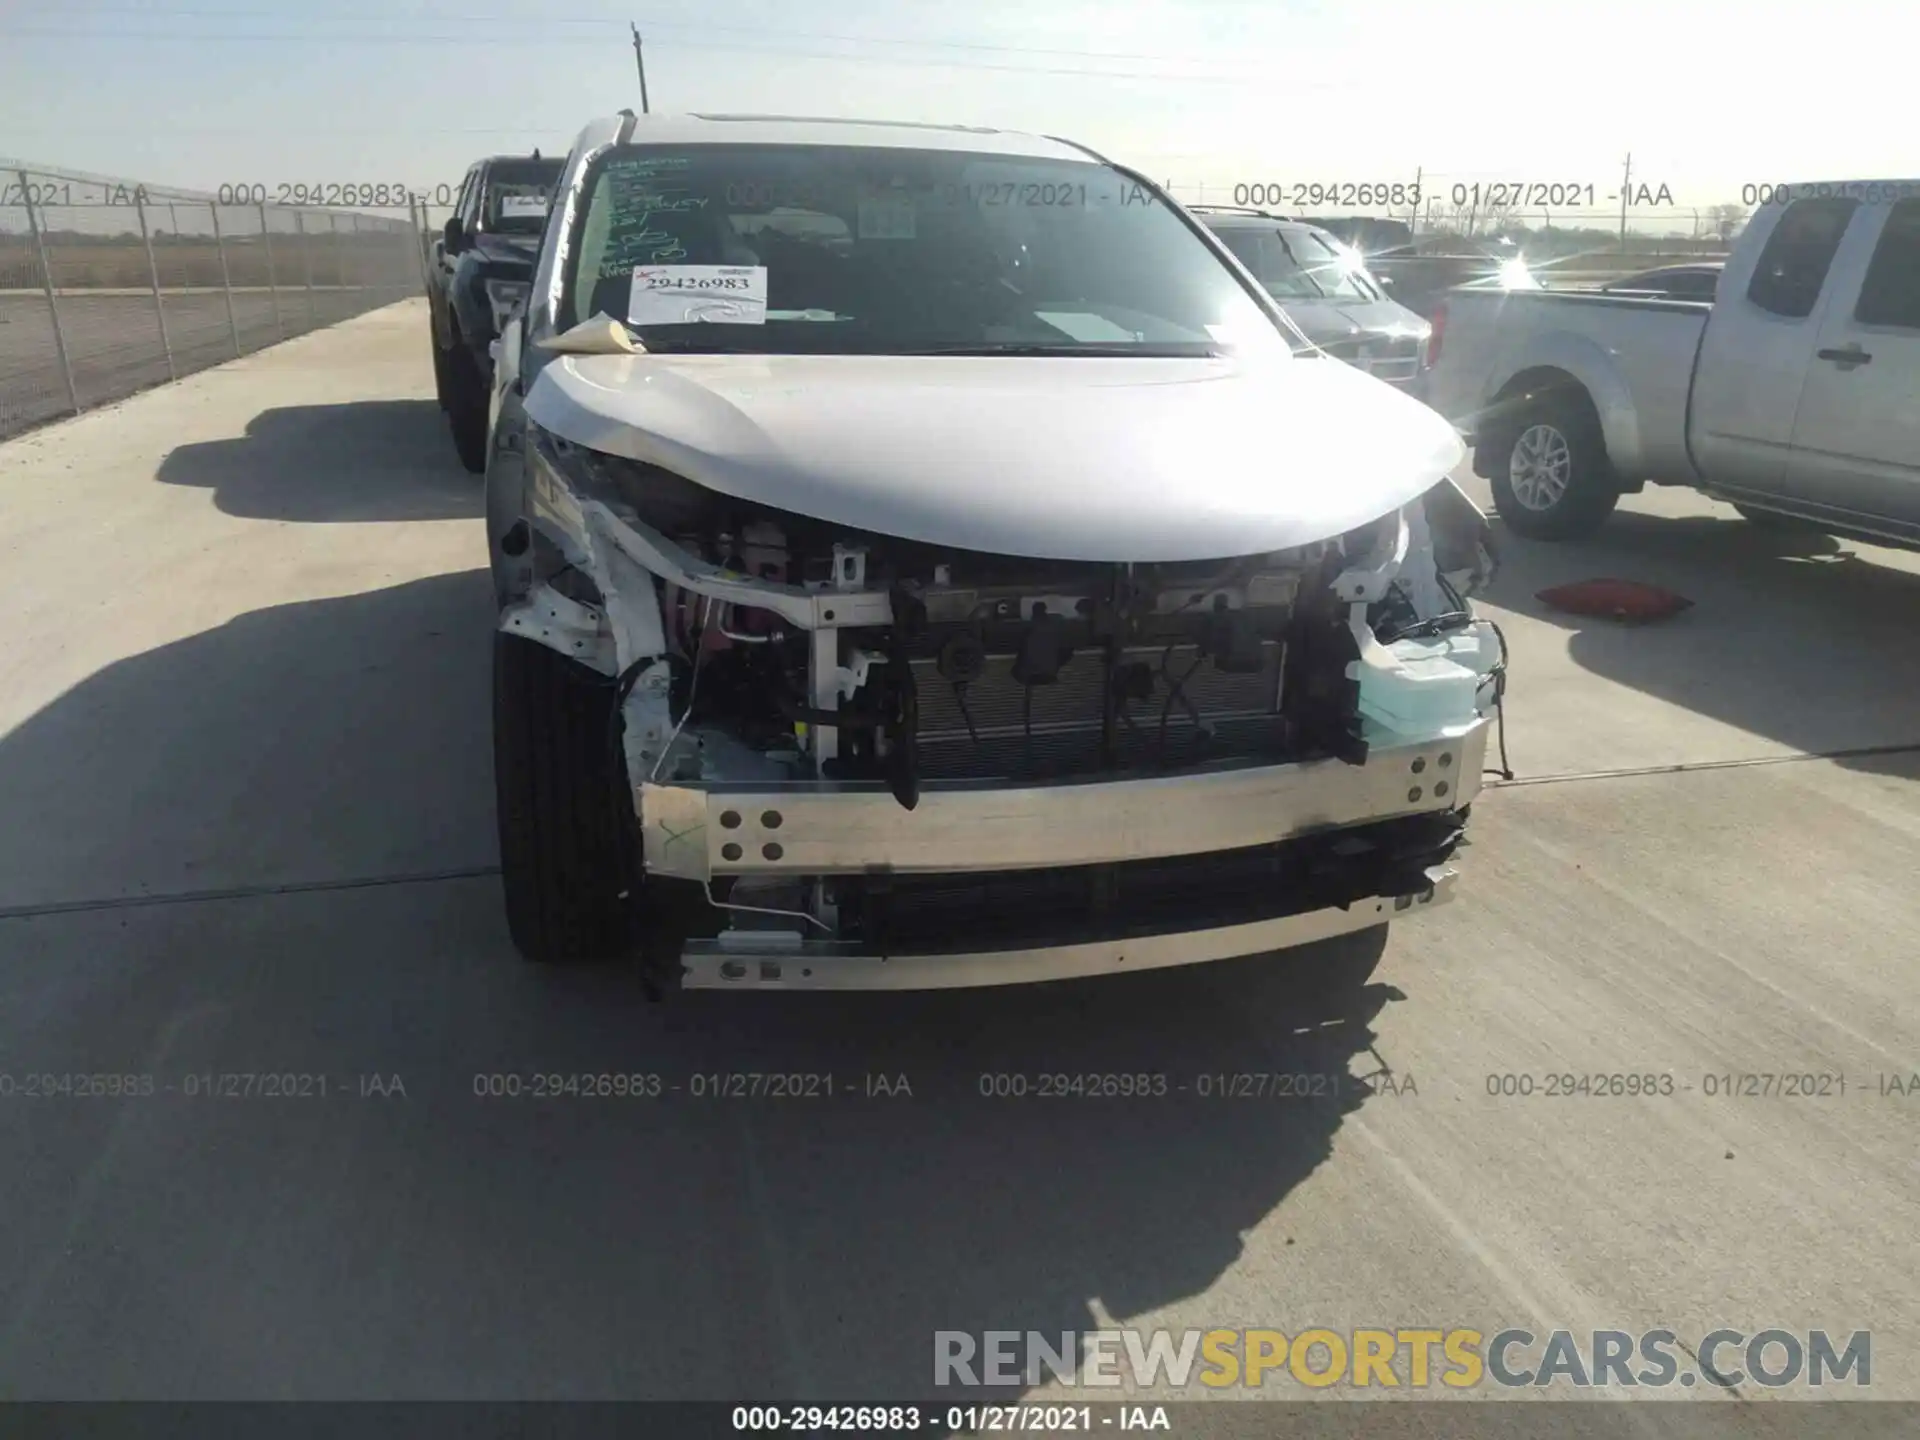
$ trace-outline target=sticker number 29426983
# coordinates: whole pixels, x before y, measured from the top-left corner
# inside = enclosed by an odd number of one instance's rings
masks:
[[[763,266],[668,265],[637,266],[632,273],[627,321],[636,326],[694,323],[765,324],[768,270]]]

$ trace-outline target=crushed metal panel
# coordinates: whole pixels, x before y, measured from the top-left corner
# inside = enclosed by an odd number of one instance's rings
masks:
[[[497,628],[502,632],[519,635],[609,676],[615,673],[614,645],[603,614],[598,608],[570,599],[545,584],[537,585],[526,599],[506,606],[501,612]]]

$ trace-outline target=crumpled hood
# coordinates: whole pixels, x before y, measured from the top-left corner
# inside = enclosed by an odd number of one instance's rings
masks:
[[[854,528],[962,549],[1059,560],[1169,562],[1265,553],[1340,535],[1420,496],[1462,460],[1464,447],[1452,426],[1428,407],[1345,365],[1321,358],[1241,359],[644,355],[557,356],[542,367],[525,403],[532,421],[576,444],[663,467],[722,494]]]

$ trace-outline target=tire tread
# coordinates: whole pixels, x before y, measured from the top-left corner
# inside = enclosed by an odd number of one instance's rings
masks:
[[[472,474],[483,474],[486,468],[490,395],[486,376],[462,340],[456,334],[456,343],[447,356],[448,376],[446,409],[456,451],[464,467]]]
[[[494,669],[495,774],[502,875],[509,928],[517,948],[530,960],[545,963],[612,959],[629,951],[631,940],[631,906],[619,893],[627,887],[627,846],[616,817],[616,800],[624,789],[609,742],[611,688],[596,684],[585,669],[536,643],[517,636],[496,633]]]

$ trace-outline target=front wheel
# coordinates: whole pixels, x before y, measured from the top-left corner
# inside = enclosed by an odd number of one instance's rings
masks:
[[[628,954],[633,947],[631,896],[638,880],[629,873],[625,775],[616,755],[612,685],[592,671],[529,639],[495,632],[493,665],[495,782],[502,877],[509,930],[515,946],[526,959],[541,963],[607,960]]]
[[[1591,409],[1569,396],[1548,394],[1530,399],[1486,441],[1495,448],[1487,472],[1497,512],[1511,530],[1528,538],[1553,541],[1581,538],[1594,532],[1617,505],[1620,493],[1605,450],[1604,436]]]

